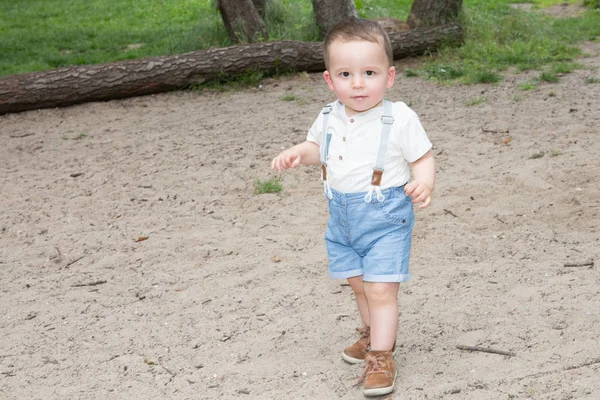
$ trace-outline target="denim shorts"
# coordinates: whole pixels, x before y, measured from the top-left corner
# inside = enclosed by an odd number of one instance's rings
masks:
[[[329,261],[329,277],[336,279],[343,279],[362,275],[364,281],[377,282],[403,282],[410,279],[409,263],[414,215],[411,198],[405,194],[404,187],[395,187],[381,191],[385,197],[385,202],[378,202],[375,195],[370,203],[364,201],[365,193],[343,193],[332,189],[333,196],[329,201],[330,216],[325,237]]]

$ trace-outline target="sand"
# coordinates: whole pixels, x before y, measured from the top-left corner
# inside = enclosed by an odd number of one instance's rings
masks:
[[[341,349],[355,341],[359,320],[350,288],[328,278],[323,236],[328,214],[317,167],[306,167],[284,174],[281,193],[254,195],[254,180],[271,178],[270,161],[280,150],[301,141],[323,104],[334,99],[318,73],[265,80],[260,88],[219,92],[188,91],[0,116],[0,210],[0,399],[363,399],[353,385],[361,370],[340,360]],[[523,91],[518,85],[540,74],[507,72],[505,81],[497,85],[450,86],[401,76],[404,69],[422,60],[398,61],[399,79],[387,98],[405,101],[418,113],[434,145],[438,176],[433,206],[417,212],[411,267],[413,280],[401,286],[397,363],[400,373],[392,399],[600,399],[600,278],[599,274],[600,148],[600,85],[586,82],[600,68],[600,44],[592,42],[582,44],[588,56],[578,61],[586,67],[562,76],[559,83],[541,83],[535,90]],[[514,352],[514,356],[459,350],[458,345],[479,346]]]

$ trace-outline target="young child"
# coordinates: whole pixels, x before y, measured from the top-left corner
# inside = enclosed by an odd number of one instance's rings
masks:
[[[398,321],[398,284],[410,278],[409,259],[414,218],[413,203],[422,208],[429,206],[435,178],[435,169],[430,142],[416,114],[403,102],[392,103],[384,100],[385,91],[393,86],[395,79],[392,50],[388,36],[378,22],[354,18],[342,21],[330,29],[324,44],[325,71],[324,78],[338,100],[324,108],[308,132],[307,140],[280,153],[272,162],[271,168],[280,171],[302,165],[322,164],[322,176],[329,205],[330,216],[325,237],[329,259],[329,276],[335,279],[347,279],[353,289],[358,310],[364,326],[358,330],[362,338],[342,352],[343,359],[350,363],[366,362],[361,382],[364,396],[378,396],[393,392],[396,376],[396,367],[393,359]]]

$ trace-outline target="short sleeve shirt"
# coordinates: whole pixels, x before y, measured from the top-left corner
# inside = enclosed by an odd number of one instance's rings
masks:
[[[348,117],[345,111],[345,107],[339,100],[332,104],[332,110],[329,115],[327,131],[332,134],[327,161],[327,177],[329,185],[334,189],[346,193],[356,193],[369,191],[373,169],[378,155],[382,125],[383,106],[379,107]],[[431,149],[432,145],[416,113],[403,102],[395,102],[392,108],[393,124],[390,132],[381,184],[382,189],[405,185],[410,179],[410,169],[409,164],[419,159]],[[306,139],[320,146],[323,139],[323,115],[321,112],[310,128]]]

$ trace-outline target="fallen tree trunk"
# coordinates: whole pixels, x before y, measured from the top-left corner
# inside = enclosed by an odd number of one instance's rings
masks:
[[[202,83],[212,79],[229,76],[252,70],[260,70],[269,72],[290,70],[314,72],[324,70],[321,42],[279,41],[205,50],[180,55],[156,57],[102,64],[62,68],[50,71],[15,75],[0,78],[0,114],[37,109],[72,105],[92,101],[102,101],[157,93],[183,88],[195,83]],[[431,28],[422,28],[390,34],[395,59],[421,55],[447,43],[462,41],[462,27],[454,23]]]

